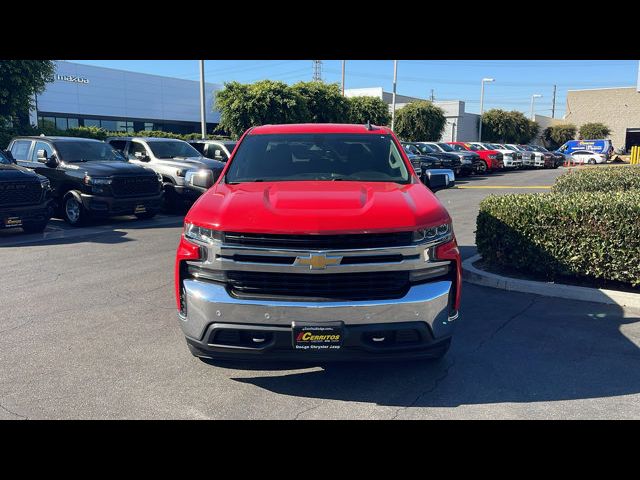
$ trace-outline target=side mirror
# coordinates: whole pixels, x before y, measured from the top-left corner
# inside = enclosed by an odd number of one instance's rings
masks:
[[[137,160],[144,162],[148,162],[150,159],[148,155],[146,153],[142,152],[135,152],[134,155]]]
[[[46,151],[43,149],[38,149],[37,152],[37,162],[41,163],[50,168],[56,168],[58,165],[58,160],[55,154],[53,154],[49,157],[46,157]]]
[[[12,163],[16,164],[17,163],[10,150],[4,150],[3,152],[5,157]]]
[[[214,184],[216,179],[219,175],[220,171],[204,170],[191,170],[186,172],[185,177],[185,181],[188,185],[197,189],[202,189],[206,190],[210,188]]]
[[[424,173],[424,183],[434,193],[441,190],[453,187],[455,184],[455,175],[453,171],[449,169],[437,169],[435,170],[426,170]]]

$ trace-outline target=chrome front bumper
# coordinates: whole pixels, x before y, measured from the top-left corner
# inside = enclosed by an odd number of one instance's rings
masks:
[[[215,323],[246,325],[291,327],[292,322],[343,322],[346,326],[382,323],[423,322],[427,324],[434,338],[446,338],[452,334],[457,314],[450,316],[450,297],[453,293],[451,281],[443,280],[412,286],[404,297],[400,299],[344,302],[310,302],[238,299],[229,295],[223,285],[191,279],[185,279],[186,316],[178,315],[183,332],[188,339],[201,340],[210,324]]]

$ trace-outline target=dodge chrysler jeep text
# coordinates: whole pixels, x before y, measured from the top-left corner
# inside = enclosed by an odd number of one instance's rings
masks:
[[[199,198],[187,214],[175,262],[175,291],[179,321],[192,354],[206,358],[270,356],[274,358],[339,359],[388,358],[402,356],[436,358],[446,354],[457,319],[460,302],[461,264],[450,216],[435,196],[417,177],[399,142],[389,128],[369,125],[306,124],[298,125],[269,125],[253,128],[245,133],[215,184]],[[430,180],[433,190],[439,181],[433,170]]]

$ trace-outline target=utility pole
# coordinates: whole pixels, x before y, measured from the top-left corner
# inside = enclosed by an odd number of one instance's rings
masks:
[[[430,101],[433,102],[434,100],[434,89],[431,89]]]
[[[345,70],[346,60],[342,60],[342,79],[341,86],[342,94],[344,97],[345,87]]]
[[[556,99],[556,95],[557,85],[554,85],[553,88],[552,107],[552,118],[555,118],[555,113]]]
[[[394,131],[396,104],[396,96],[397,74],[397,60],[394,60],[394,71],[393,82],[392,105],[392,113],[391,130]]]
[[[205,93],[204,60],[200,60],[200,103],[201,125],[201,133],[202,139],[206,139],[206,115],[205,102],[206,100]]]
[[[313,60],[313,76],[312,80],[315,81],[322,82],[322,60]]]

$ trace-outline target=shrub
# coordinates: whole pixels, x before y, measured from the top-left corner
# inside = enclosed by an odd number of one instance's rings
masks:
[[[602,123],[595,122],[591,123],[586,123],[582,125],[579,129],[579,139],[605,139],[610,135],[611,131],[609,127]]]
[[[640,190],[611,192],[589,192],[566,194],[551,193],[541,194],[514,194],[486,197],[481,203],[477,221],[476,242],[480,255],[490,264],[541,275],[550,280],[565,276],[623,282],[635,286],[640,285]]]
[[[446,124],[446,119],[443,109],[428,101],[416,101],[410,103],[397,111],[395,121],[394,129],[397,134],[402,140],[411,141],[439,141]]]
[[[529,120],[523,113],[516,111],[506,111],[499,109],[490,109],[482,115],[481,119],[482,123],[482,137],[484,141],[503,143],[529,143],[538,134],[539,126],[536,122]]]
[[[633,190],[640,190],[640,166],[616,166],[618,167],[598,168],[592,168],[565,173],[557,178],[552,191],[559,193],[594,192],[607,192]]]
[[[381,99],[376,97],[358,96],[348,98],[349,114],[349,123],[358,124],[366,124],[368,121],[372,124],[383,126],[389,125],[391,118],[388,105]]]
[[[542,133],[542,139],[545,147],[554,150],[558,148],[565,143],[575,138],[577,130],[576,126],[572,124],[558,124],[545,128]]]

